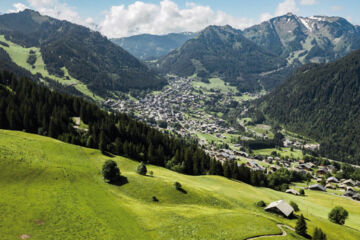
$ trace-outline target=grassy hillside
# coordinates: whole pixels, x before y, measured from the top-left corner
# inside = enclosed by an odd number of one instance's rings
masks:
[[[360,239],[360,203],[325,193],[307,192],[307,197],[297,197],[263,188],[256,188],[242,183],[231,181],[221,177],[209,176],[192,177],[180,174],[158,167],[148,166],[148,170],[154,171],[154,177],[142,176],[135,173],[137,162],[121,157],[113,157],[118,164],[123,175],[130,181],[121,187],[105,184],[100,173],[103,162],[109,158],[97,151],[63,143],[49,138],[19,132],[0,130],[0,232],[3,239],[19,239],[19,235],[26,234],[36,239],[242,239],[263,234],[277,234],[282,232],[275,225],[280,222],[294,227],[296,220],[288,220],[266,212],[254,206],[254,202],[261,200],[268,202],[279,199],[292,200],[297,202],[304,215],[309,219],[308,224],[311,234],[315,226],[321,227],[327,234],[329,239]],[[350,217],[344,226],[335,225],[327,220],[327,214],[334,205],[341,205],[350,211]],[[176,191],[173,185],[175,181],[179,181],[188,194]],[[273,238],[276,239],[302,239],[298,237],[289,235],[285,238]],[[154,195],[160,200],[157,204],[151,201]],[[295,234],[287,230],[288,234]]]
[[[103,100],[103,98],[92,93],[87,87],[87,86],[78,80],[70,76],[65,66],[61,69],[64,75],[63,77],[56,76],[49,73],[43,59],[40,48],[35,47],[31,47],[27,48],[12,42],[5,39],[4,35],[0,35],[0,41],[6,44],[0,44],[0,48],[4,49],[15,64],[27,70],[33,74],[41,74],[45,78],[49,78],[65,86],[73,86],[80,92],[84,95],[95,100]],[[35,52],[36,60],[34,64],[29,64],[27,61],[30,55],[30,51]]]

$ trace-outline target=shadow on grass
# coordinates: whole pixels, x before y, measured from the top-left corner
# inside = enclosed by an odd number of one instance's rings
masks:
[[[107,152],[102,152],[103,155],[108,157],[113,158],[116,156],[111,153]]]
[[[128,183],[128,179],[124,176],[120,176],[116,181],[108,182],[109,184],[113,185],[120,186],[124,185]]]
[[[181,188],[177,188],[178,191],[184,193],[182,194],[187,194],[187,191],[185,189]]]

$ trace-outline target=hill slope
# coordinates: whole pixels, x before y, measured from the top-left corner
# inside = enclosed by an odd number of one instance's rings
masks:
[[[231,181],[221,177],[209,176],[194,177],[183,175],[158,167],[148,166],[148,170],[154,171],[154,177],[147,177],[136,174],[135,170],[138,163],[122,157],[113,157],[120,167],[122,175],[127,177],[129,183],[119,187],[104,183],[100,172],[102,164],[109,158],[97,151],[63,143],[49,138],[18,132],[0,130],[0,212],[0,234],[5,239],[18,239],[22,235],[29,235],[33,239],[183,239],[242,239],[263,234],[278,234],[282,232],[276,227],[276,223],[283,223],[294,227],[296,220],[288,220],[266,212],[254,205],[257,200],[271,201],[281,199],[296,201],[308,221],[309,233],[316,227],[321,227],[326,233],[329,240],[338,239],[356,240],[360,237],[360,228],[358,224],[360,217],[359,203],[326,193],[314,192],[307,192],[308,197],[299,197],[263,188],[256,188],[242,183]],[[336,225],[327,220],[327,214],[333,206],[334,202],[343,206],[351,212],[345,226]],[[176,180],[181,183],[187,194],[176,191],[173,184]],[[293,232],[289,236],[281,239],[303,239]],[[156,204],[150,199],[155,195],[160,201]]]
[[[122,38],[112,39],[113,42],[126,50],[136,57],[142,60],[151,60],[156,59],[163,56],[167,54],[171,51],[178,48],[182,45],[188,40],[195,37],[198,34],[194,33],[187,32],[185,33],[173,33],[165,35],[158,35],[144,34],[128,37]]]
[[[336,62],[322,65],[315,64],[302,67],[280,87],[262,100],[264,111],[269,117],[275,119],[279,122],[284,124],[291,129],[298,132],[311,137],[321,143],[321,151],[323,155],[333,157],[340,160],[357,162],[360,157],[360,149],[358,143],[360,140],[360,72],[360,51],[358,50],[341,59]]]
[[[188,40],[181,48],[170,53],[166,56],[158,60],[154,65],[156,68],[165,73],[173,73],[182,76],[191,76],[196,74],[201,77],[213,75],[221,77],[224,80],[239,88],[240,91],[251,91],[260,90],[263,86],[257,81],[261,78],[260,74],[278,69],[286,66],[286,61],[265,50],[243,36],[242,32],[229,26],[220,27],[218,26],[211,26],[200,32],[196,38]]]
[[[315,17],[300,17],[290,13],[286,15],[274,18],[257,25],[251,27],[244,30],[245,36],[259,45],[280,56],[287,57],[290,63],[294,63],[298,62],[302,64],[313,62],[326,62],[333,61],[344,56],[352,51],[360,48],[360,32],[358,27],[353,25],[343,18],[339,17],[313,16]]]
[[[104,37],[99,32],[94,32],[87,28],[67,22],[48,17],[31,10],[27,10],[17,13],[0,15],[0,35],[4,36],[6,41],[10,41],[11,44],[3,41],[0,47],[6,51],[11,55],[11,45],[13,45],[20,49],[21,47],[27,49],[28,53],[23,55],[22,59],[18,59],[17,56],[11,56],[12,61],[21,67],[36,73],[40,73],[44,77],[60,78],[65,82],[69,82],[73,84],[81,83],[88,87],[91,91],[103,96],[111,92],[127,90],[131,88],[151,88],[158,87],[164,84],[164,79],[157,76],[130,54]],[[42,68],[36,71],[38,61],[42,61]],[[32,53],[30,53],[30,48],[34,48]],[[32,60],[30,55],[35,55]],[[21,64],[21,60],[26,63]]]

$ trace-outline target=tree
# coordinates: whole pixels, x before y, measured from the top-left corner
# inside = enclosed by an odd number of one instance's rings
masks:
[[[298,206],[295,202],[291,201],[290,204],[293,208],[295,212],[298,212],[300,210]]]
[[[138,174],[142,175],[146,175],[147,171],[147,169],[144,163],[145,162],[141,162],[137,167],[136,171],[137,171]]]
[[[262,200],[258,202],[255,204],[259,207],[265,207],[266,205],[266,203]]]
[[[295,229],[296,233],[302,236],[306,236],[307,235],[306,230],[307,232],[307,227],[305,219],[303,215],[301,213],[301,216],[299,217],[297,222],[296,225]]]
[[[343,208],[344,207],[338,206],[337,206],[330,212],[328,216],[330,221],[335,223],[341,225],[345,224],[345,221],[348,217],[348,211]]]
[[[176,189],[177,190],[183,189],[182,188],[182,187],[181,183],[177,182],[175,182],[174,185]]]
[[[300,190],[299,192],[302,197],[303,195],[304,197],[305,193],[304,189],[300,189]]]
[[[312,240],[327,240],[326,234],[324,233],[323,232],[320,228],[315,228],[313,235]]]
[[[104,179],[110,183],[112,183],[118,181],[120,178],[120,174],[121,174],[116,162],[112,160],[107,160],[104,164],[102,170],[102,172]]]

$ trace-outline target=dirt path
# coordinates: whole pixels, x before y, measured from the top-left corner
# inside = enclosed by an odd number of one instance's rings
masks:
[[[247,238],[246,240],[262,239],[266,238],[277,237],[283,237],[287,236],[286,230],[285,232],[283,228],[284,227],[285,227],[293,231],[294,231],[296,230],[286,225],[281,224],[277,224],[277,226],[282,232],[282,234],[265,235],[256,236],[256,237]]]

